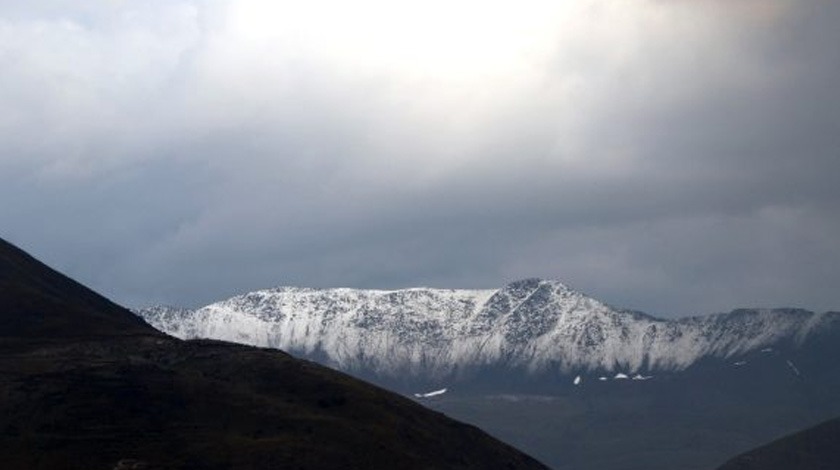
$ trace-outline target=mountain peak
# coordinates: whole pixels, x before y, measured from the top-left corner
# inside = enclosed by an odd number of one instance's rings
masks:
[[[530,277],[512,281],[506,284],[504,288],[513,289],[536,289],[542,286],[550,286],[555,289],[560,290],[565,290],[573,292],[575,291],[564,283],[558,280],[535,277]]]
[[[55,337],[144,334],[149,335],[160,334],[130,312],[42,263],[7,241],[0,239],[0,305],[5,306],[0,312],[0,335],[7,337]]]

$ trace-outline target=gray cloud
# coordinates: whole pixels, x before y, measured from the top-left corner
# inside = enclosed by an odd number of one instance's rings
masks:
[[[283,3],[240,0],[224,2],[91,2],[87,7],[44,1],[0,5],[0,207],[0,234],[121,302],[136,305],[163,302],[194,306],[247,290],[281,284],[391,288],[409,286],[493,287],[529,275],[556,278],[614,304],[667,315],[711,312],[752,305],[794,305],[821,310],[840,308],[835,287],[840,279],[840,198],[835,175],[840,174],[840,95],[834,91],[840,74],[839,8],[829,1],[741,1],[735,6],[716,0],[532,3],[510,11],[492,4],[463,24],[417,11],[408,16],[395,6],[363,10],[376,2],[364,0],[353,8],[328,2],[295,10]]]

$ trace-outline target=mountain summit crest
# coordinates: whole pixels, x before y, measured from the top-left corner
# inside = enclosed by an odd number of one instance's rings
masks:
[[[154,307],[137,312],[158,329],[181,338],[212,338],[286,350],[352,372],[365,372],[384,377],[423,377],[435,379],[467,375],[488,368],[505,368],[529,374],[566,375],[579,372],[630,373],[680,371],[707,357],[727,358],[784,342],[797,342],[837,320],[837,315],[823,315],[805,311],[773,310],[738,310],[733,313],[676,319],[660,319],[637,312],[618,309],[572,289],[558,281],[533,278],[515,281],[499,289],[470,290],[419,288],[392,290],[278,288],[250,292],[194,310]]]

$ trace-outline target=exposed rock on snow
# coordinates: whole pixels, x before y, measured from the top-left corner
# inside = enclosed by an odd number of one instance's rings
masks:
[[[318,360],[348,372],[362,370],[386,377],[419,376],[438,379],[482,367],[518,368],[531,373],[554,372],[569,374],[582,371],[624,372],[615,376],[654,371],[681,371],[704,357],[728,358],[753,351],[769,352],[780,341],[798,342],[836,320],[836,315],[816,314],[801,310],[737,310],[731,313],[667,320],[614,308],[554,281],[527,279],[496,290],[455,290],[420,288],[398,290],[316,289],[285,287],[251,292],[195,310],[154,307],[137,312],[156,328],[180,338],[210,338],[281,349]]]

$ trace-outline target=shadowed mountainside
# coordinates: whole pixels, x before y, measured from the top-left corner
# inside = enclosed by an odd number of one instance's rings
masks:
[[[163,337],[129,312],[71,279],[56,272],[18,248],[0,238],[0,340],[31,340],[37,338],[58,338],[143,335]]]
[[[834,470],[840,468],[840,417],[797,433],[784,437],[766,445],[740,455],[732,459],[717,470]]]
[[[399,396],[321,366],[293,358],[281,352],[212,341],[183,341],[162,335],[125,310],[48,267],[0,239],[0,451],[5,469],[88,469],[137,468],[151,469],[422,468],[544,468],[540,463],[468,425],[464,425]]]

